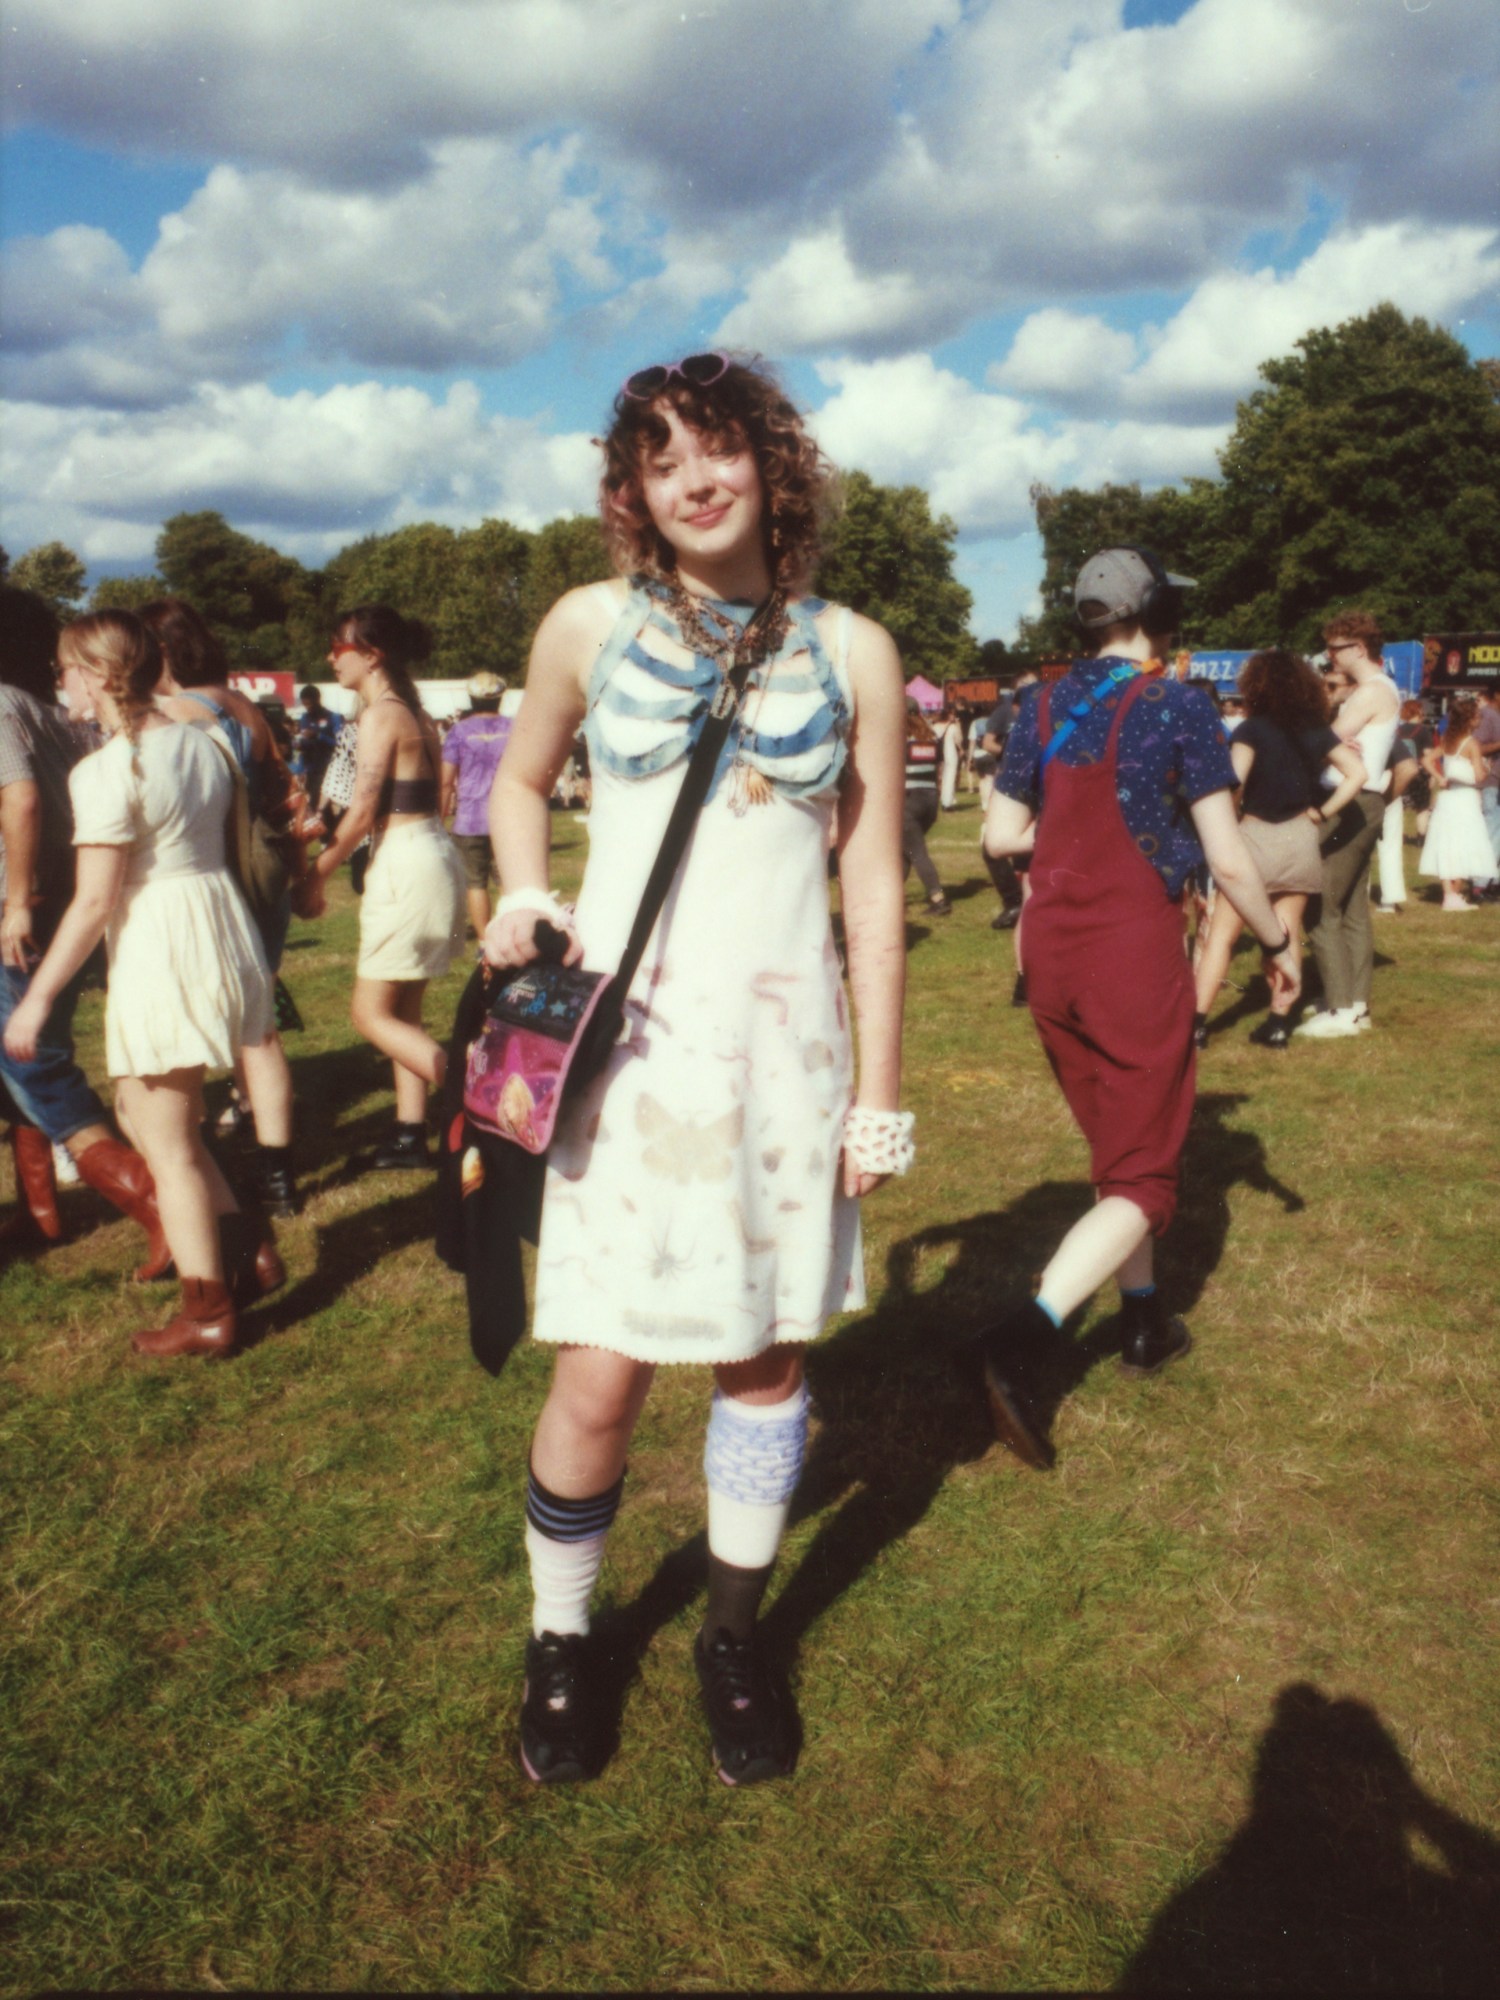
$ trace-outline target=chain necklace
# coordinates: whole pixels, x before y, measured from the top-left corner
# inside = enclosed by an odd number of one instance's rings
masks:
[[[785,591],[778,585],[743,627],[729,614],[710,601],[696,596],[675,579],[666,586],[668,604],[685,646],[717,667],[723,685],[737,662],[748,659],[751,670],[780,653],[790,627]],[[743,721],[737,719],[736,748],[731,765],[729,803],[737,818],[752,804],[770,803],[775,793],[767,776],[747,762],[743,748],[745,729]],[[757,692],[764,699],[764,683]]]

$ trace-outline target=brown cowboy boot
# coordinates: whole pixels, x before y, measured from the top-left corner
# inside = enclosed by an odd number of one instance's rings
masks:
[[[227,1286],[237,1307],[246,1308],[279,1289],[286,1281],[287,1273],[272,1233],[263,1218],[251,1213],[240,1211],[219,1217],[219,1232]]]
[[[137,1282],[146,1282],[168,1276],[174,1260],[162,1229],[152,1176],[140,1154],[116,1139],[100,1139],[73,1157],[83,1181],[146,1231],[148,1239],[145,1261],[133,1272]]]
[[[182,1280],[181,1307],[173,1319],[163,1327],[139,1331],[132,1336],[132,1347],[139,1353],[157,1358],[191,1354],[224,1357],[234,1353],[237,1342],[237,1316],[226,1285],[216,1280],[189,1278]]]
[[[63,1239],[64,1229],[57,1198],[57,1189],[51,1143],[39,1129],[32,1125],[16,1122],[10,1126],[10,1141],[14,1162],[17,1198],[43,1238],[54,1243]],[[23,1215],[19,1213],[7,1225],[5,1234],[15,1234],[24,1224]]]

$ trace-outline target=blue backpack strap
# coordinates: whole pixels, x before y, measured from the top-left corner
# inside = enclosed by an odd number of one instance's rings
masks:
[[[1124,662],[1109,673],[1095,688],[1070,705],[1067,715],[1043,746],[1039,762],[1039,770],[1044,771],[1058,751],[1097,704],[1110,689],[1139,675],[1144,669],[1135,662]]]

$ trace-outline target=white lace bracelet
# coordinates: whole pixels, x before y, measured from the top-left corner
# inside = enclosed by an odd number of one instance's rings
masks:
[[[499,898],[495,912],[496,919],[520,911],[533,911],[543,916],[556,927],[570,930],[574,927],[571,908],[563,905],[549,890],[533,887],[524,887],[504,894]]]
[[[853,1105],[844,1120],[843,1141],[846,1156],[859,1171],[874,1174],[904,1175],[915,1160],[915,1147],[913,1142],[914,1114]]]

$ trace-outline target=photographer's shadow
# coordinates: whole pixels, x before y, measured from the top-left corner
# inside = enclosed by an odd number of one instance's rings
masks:
[[[1493,1992],[1500,1927],[1500,1841],[1451,1812],[1421,1790],[1375,1710],[1354,1699],[1332,1699],[1303,1682],[1283,1688],[1257,1754],[1250,1814],[1214,1865],[1166,1904],[1119,1983],[1121,1992]]]

